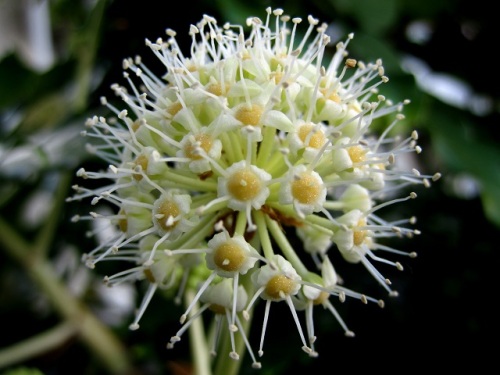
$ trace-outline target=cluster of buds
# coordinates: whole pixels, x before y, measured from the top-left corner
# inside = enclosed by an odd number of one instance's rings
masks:
[[[387,221],[378,214],[384,207],[417,197],[408,187],[417,183],[426,187],[440,175],[424,175],[397,162],[399,156],[421,152],[415,130],[407,137],[393,136],[395,126],[403,119],[402,109],[409,101],[394,103],[379,94],[379,86],[388,82],[381,60],[368,64],[348,57],[347,48],[353,34],[334,45],[327,34],[327,26],[310,16],[300,39],[298,28],[303,19],[286,16],[281,9],[268,9],[264,20],[254,17],[247,19],[248,35],[240,25],[224,24],[221,28],[213,17],[206,16],[188,31],[193,40],[189,54],[182,53],[173,30],[166,29],[166,39],[145,42],[166,69],[158,76],[147,68],[138,57],[123,60],[126,87],[116,84],[111,88],[127,107],[122,110],[103,97],[101,102],[110,110],[110,116],[88,118],[84,135],[93,139],[87,149],[110,165],[106,171],[78,170],[79,178],[109,181],[94,189],[74,185],[75,193],[69,200],[89,199],[92,206],[101,203],[116,208],[112,214],[94,211],[73,220],[93,220],[109,224],[97,247],[84,255],[84,261],[90,269],[103,261],[122,261],[124,270],[104,278],[108,286],[141,280],[149,285],[130,328],[136,330],[156,290],[169,289],[174,303],[185,302],[185,311],[180,317],[180,328],[166,345],[172,349],[192,323],[206,311],[214,312],[220,330],[231,336],[230,358],[240,358],[234,343],[236,335],[242,335],[254,368],[260,368],[270,310],[275,302],[287,303],[304,352],[316,357],[313,311],[318,305],[330,312],[348,336],[354,336],[333,304],[351,298],[383,305],[383,301],[345,287],[336,273],[330,254],[338,251],[347,262],[361,264],[390,296],[397,295],[388,278],[375,267],[382,262],[402,271],[402,265],[389,256],[416,256],[383,244],[385,238],[417,235],[413,218]],[[242,326],[260,300],[265,302],[260,343],[254,347]],[[380,135],[372,129],[376,121],[386,126]],[[193,290],[191,301],[184,298],[187,289]],[[211,352],[218,352],[217,334]]]

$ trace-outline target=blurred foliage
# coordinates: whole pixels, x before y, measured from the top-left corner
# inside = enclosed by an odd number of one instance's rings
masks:
[[[344,315],[358,335],[355,339],[344,339],[330,316],[320,317],[318,330],[326,332],[318,340],[319,359],[302,358],[295,332],[289,332],[286,324],[274,319],[272,337],[260,374],[286,374],[291,370],[318,371],[334,363],[341,369],[370,369],[388,360],[383,371],[392,372],[387,366],[406,363],[404,368],[427,369],[431,366],[457,368],[467,362],[479,367],[489,362],[483,338],[492,336],[498,324],[489,301],[495,290],[496,241],[500,224],[500,183],[499,76],[491,69],[499,26],[491,1],[477,0],[472,4],[464,0],[349,0],[271,1],[197,0],[177,6],[161,1],[93,1],[55,0],[49,2],[54,61],[46,71],[36,70],[21,56],[16,42],[0,56],[0,179],[0,217],[19,241],[32,244],[33,258],[40,257],[54,268],[62,283],[96,315],[104,305],[95,289],[100,277],[80,270],[79,257],[83,248],[93,247],[92,241],[83,235],[88,228],[70,223],[71,216],[87,209],[58,203],[58,194],[69,195],[77,167],[99,163],[87,155],[79,134],[87,117],[101,113],[99,97],[110,94],[110,84],[122,80],[121,59],[140,53],[151,68],[161,68],[148,52],[143,39],[163,36],[166,27],[177,30],[180,44],[189,48],[188,27],[207,13],[222,21],[241,23],[250,15],[263,17],[266,6],[281,7],[289,14],[306,18],[308,14],[333,25],[332,32],[342,40],[352,31],[356,35],[348,49],[352,57],[366,61],[382,58],[390,83],[382,88],[383,94],[395,101],[408,98],[413,102],[406,109],[405,130],[418,129],[424,149],[421,158],[421,172],[441,171],[444,180],[419,194],[419,199],[404,209],[417,216],[424,235],[402,245],[421,254],[399,277],[401,298],[390,302],[383,312],[361,306],[343,306]],[[3,231],[0,256],[0,314],[4,323],[15,325],[0,337],[0,348],[9,347],[58,324],[57,304],[45,295],[31,267],[10,255]],[[171,336],[178,311],[155,298],[139,331],[128,332],[128,317],[109,325],[123,342],[140,374],[189,374],[188,346],[182,345],[174,352],[164,350],[166,339]],[[69,332],[59,343],[24,360],[27,369],[13,367],[2,374],[106,374],[111,372],[91,347],[83,345],[77,334]],[[467,89],[468,99],[457,106],[425,89],[402,63],[408,55],[419,59],[434,73],[451,77]],[[14,18],[31,2],[3,1],[1,11],[15,7]],[[429,34],[419,41],[409,37],[410,26],[421,25]],[[474,107],[474,96],[484,99],[485,109]],[[242,374],[256,372],[243,367]],[[452,354],[443,354],[444,346]]]

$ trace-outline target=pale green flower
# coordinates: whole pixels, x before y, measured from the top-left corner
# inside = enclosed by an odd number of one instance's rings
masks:
[[[382,245],[383,237],[418,235],[418,230],[407,227],[414,223],[414,218],[387,221],[377,214],[385,207],[417,196],[402,192],[411,184],[427,186],[440,175],[423,175],[414,169],[400,170],[396,160],[400,154],[421,152],[416,131],[406,138],[389,136],[404,118],[402,111],[409,101],[394,103],[379,94],[380,86],[388,82],[381,60],[368,64],[348,57],[347,45],[353,38],[352,33],[343,41],[331,41],[326,26],[309,15],[304,35],[298,32],[302,19],[287,17],[281,9],[267,9],[265,18],[250,17],[247,21],[248,33],[242,25],[219,24],[209,15],[188,30],[192,38],[191,48],[186,56],[177,44],[175,31],[168,29],[165,38],[145,42],[166,70],[152,73],[138,57],[123,60],[127,87],[116,84],[111,87],[127,108],[123,109],[102,97],[112,116],[89,118],[85,135],[93,139],[87,150],[102,158],[109,166],[107,171],[77,171],[81,178],[109,181],[98,188],[74,187],[76,192],[70,200],[89,199],[91,205],[109,204],[117,209],[114,215],[102,214],[97,210],[73,220],[98,220],[109,224],[97,247],[83,257],[91,268],[108,259],[125,263],[124,271],[105,277],[108,284],[140,280],[150,285],[130,327],[135,330],[157,288],[173,290],[174,302],[179,303],[187,289],[193,292],[180,319],[182,326],[167,346],[171,348],[198,315],[210,308],[216,313],[217,324],[227,324],[231,338],[230,358],[237,360],[234,332],[240,331],[256,368],[260,366],[242,329],[240,316],[248,320],[255,303],[266,301],[258,354],[262,354],[271,305],[284,301],[288,305],[304,351],[316,357],[313,309],[319,305],[330,311],[349,336],[353,336],[328,297],[335,296],[342,302],[348,297],[383,305],[383,301],[343,287],[330,260],[330,253],[338,250],[348,262],[361,263],[390,296],[398,295],[374,264],[381,262],[402,269],[401,264],[378,255],[383,252],[406,256],[416,255]],[[381,135],[372,131],[372,125],[383,117],[389,125]],[[307,338],[303,332],[301,319],[305,319]],[[332,42],[336,42],[333,56],[329,56]]]

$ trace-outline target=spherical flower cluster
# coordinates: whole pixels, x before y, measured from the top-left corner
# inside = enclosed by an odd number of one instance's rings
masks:
[[[308,16],[308,25],[299,35],[300,18],[290,18],[280,9],[268,9],[264,20],[254,17],[247,19],[248,34],[243,26],[228,24],[221,26],[209,15],[190,28],[192,43],[188,55],[177,44],[174,30],[166,29],[166,39],[145,42],[166,69],[155,75],[137,57],[123,60],[126,87],[116,84],[111,87],[127,108],[121,109],[102,97],[112,115],[88,119],[84,135],[94,139],[87,149],[110,165],[106,171],[78,170],[80,178],[108,181],[97,189],[74,186],[75,194],[69,200],[90,199],[90,204],[106,203],[117,208],[112,215],[96,211],[73,219],[104,221],[111,225],[96,248],[84,255],[84,262],[93,269],[101,260],[123,261],[124,270],[104,278],[108,285],[141,280],[149,286],[130,328],[136,330],[157,288],[173,290],[174,301],[180,303],[188,288],[195,289],[180,319],[181,327],[166,346],[170,349],[203,311],[213,311],[219,326],[226,325],[233,345],[229,357],[239,359],[234,343],[235,335],[242,335],[255,368],[260,367],[242,324],[259,301],[266,301],[258,353],[262,357],[271,305],[284,301],[288,306],[304,352],[316,357],[313,311],[317,305],[331,312],[349,337],[354,335],[334,308],[334,296],[342,302],[349,297],[384,306],[382,301],[343,287],[331,262],[330,254],[338,251],[347,262],[362,264],[389,295],[397,295],[388,278],[376,269],[376,263],[386,263],[401,271],[402,265],[382,255],[416,256],[383,244],[383,238],[419,234],[418,230],[410,228],[415,218],[387,221],[377,214],[383,207],[417,197],[414,192],[404,194],[410,184],[430,185],[440,175],[421,175],[416,169],[404,170],[396,160],[402,154],[421,152],[416,131],[406,138],[389,136],[404,117],[402,111],[408,101],[393,103],[379,93],[379,86],[387,82],[382,62],[364,63],[348,57],[347,47],[353,35],[333,45],[325,25]],[[377,136],[372,124],[386,121],[386,130]],[[212,344],[212,354],[217,352],[217,339]]]

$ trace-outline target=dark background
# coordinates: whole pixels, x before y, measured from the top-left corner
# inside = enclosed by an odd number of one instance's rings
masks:
[[[395,213],[418,218],[417,226],[423,233],[413,239],[394,243],[398,248],[419,253],[416,259],[402,259],[405,271],[380,268],[389,275],[400,295],[396,298],[387,298],[384,309],[350,300],[336,307],[357,337],[346,338],[333,317],[326,312],[316,312],[318,358],[310,359],[300,349],[300,340],[286,305],[273,307],[268,328],[262,371],[251,370],[246,357],[240,374],[283,374],[325,371],[329,373],[349,371],[358,373],[375,370],[385,373],[418,372],[442,370],[449,373],[469,367],[476,372],[494,367],[498,328],[497,307],[499,218],[500,140],[498,104],[500,85],[494,54],[500,37],[497,16],[489,1],[386,0],[382,1],[254,1],[251,5],[241,1],[193,1],[175,4],[163,1],[115,1],[107,3],[98,41],[94,66],[102,74],[89,93],[87,107],[67,114],[53,124],[54,129],[87,113],[99,111],[99,96],[112,94],[108,86],[115,82],[122,82],[121,59],[139,54],[153,70],[157,63],[144,44],[144,38],[155,39],[168,27],[177,31],[179,44],[189,47],[188,28],[206,13],[224,21],[243,22],[248,15],[264,16],[266,6],[283,7],[286,13],[304,18],[311,14],[322,21],[336,23],[345,34],[354,31],[355,37],[348,49],[356,58],[368,61],[383,56],[390,82],[386,86],[394,100],[409,97],[412,101],[407,116],[408,127],[418,129],[424,151],[420,157],[425,172],[441,171],[443,178],[429,189],[418,188],[418,199],[397,206]],[[165,343],[177,329],[176,318],[181,312],[157,296],[148,309],[139,331],[129,332],[126,325],[113,328],[130,349],[139,374],[182,374],[189,362],[188,346],[184,341],[173,351],[165,351]],[[58,319],[50,309],[39,315],[33,301],[33,286],[16,262],[2,251],[0,255],[1,289],[0,315],[6,327],[0,341],[0,347],[6,347],[54,324]],[[400,58],[408,54],[421,58],[434,71],[453,75],[493,102],[491,111],[480,115],[450,105],[420,90],[413,77],[399,67]],[[40,369],[45,374],[106,374],[93,354],[76,339],[54,351],[25,361],[21,365]],[[39,78],[31,72],[34,91],[12,90],[10,97],[3,93],[1,105],[6,109],[15,105],[27,109],[46,91],[54,92],[72,78],[79,54],[66,55],[55,69]],[[54,35],[60,44],[68,43],[68,33],[78,34],[78,25],[88,22],[89,13],[79,2],[58,1],[53,4]],[[15,211],[29,191],[39,188],[46,174],[98,162],[82,158],[78,164],[49,167],[24,179],[12,179],[18,192],[0,207],[2,218],[15,217]],[[58,231],[79,245],[92,246],[82,241],[68,219],[80,209],[71,205],[61,216]],[[406,37],[407,26],[416,20],[425,22],[433,29],[430,38],[419,45]],[[339,270],[354,290],[371,289],[373,281],[358,269],[350,276],[351,265]],[[0,61],[2,74],[27,72],[21,63],[9,56]],[[473,178],[479,193],[468,195],[454,185],[460,176]],[[16,146],[34,129],[21,128],[17,132],[5,133],[3,138]],[[34,232],[22,228],[22,222],[12,220],[28,239]],[[257,343],[260,329],[255,329],[250,340]],[[92,307],[92,298],[87,294],[81,298]],[[26,87],[23,78],[18,78],[20,87]],[[262,315],[257,310],[255,324]]]

